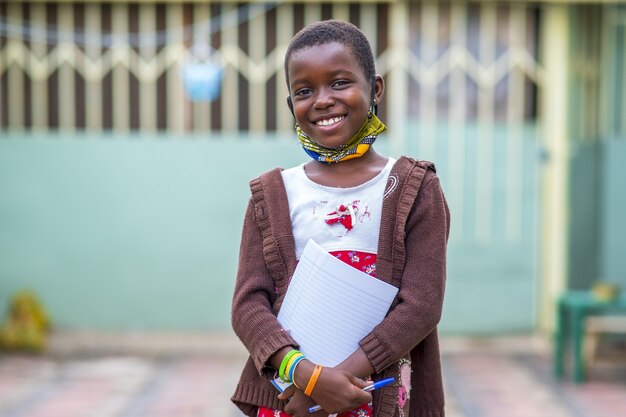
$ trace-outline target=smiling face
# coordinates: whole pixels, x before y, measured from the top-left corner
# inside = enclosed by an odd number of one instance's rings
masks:
[[[296,121],[302,130],[318,144],[327,148],[336,148],[348,142],[364,122],[371,104],[371,80],[366,77],[363,68],[359,65],[350,48],[340,43],[335,42],[308,47],[295,51],[288,62],[288,76],[294,114]],[[376,100],[380,100],[383,88],[382,77],[376,76]]]

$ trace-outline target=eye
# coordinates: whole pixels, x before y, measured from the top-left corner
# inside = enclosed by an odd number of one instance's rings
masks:
[[[298,97],[305,97],[311,94],[312,92],[313,91],[309,88],[303,88],[296,90],[296,91],[294,95]]]
[[[348,86],[350,83],[350,81],[343,79],[339,80],[336,80],[332,85],[333,88],[342,88]]]

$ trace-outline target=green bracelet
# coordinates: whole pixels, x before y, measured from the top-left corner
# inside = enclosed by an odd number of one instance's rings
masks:
[[[288,382],[285,375],[285,369],[291,357],[298,353],[301,353],[297,350],[293,349],[287,353],[282,360],[280,365],[279,372],[279,376],[283,381]]]

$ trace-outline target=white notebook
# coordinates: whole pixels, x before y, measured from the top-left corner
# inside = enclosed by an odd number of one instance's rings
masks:
[[[300,349],[308,359],[315,363],[331,367],[338,365],[356,350],[360,341],[374,329],[384,318],[398,290],[397,288],[350,266],[331,255],[313,241],[309,239],[292,278],[278,316],[278,320],[282,325],[300,345]]]

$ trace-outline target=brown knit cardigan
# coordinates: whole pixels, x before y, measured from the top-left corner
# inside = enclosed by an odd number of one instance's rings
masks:
[[[412,368],[410,399],[402,411],[397,407],[398,385],[395,384],[373,392],[374,417],[444,417],[444,402],[437,331],[443,304],[446,269],[446,250],[450,220],[448,207],[432,164],[402,157],[392,167],[384,195],[377,258],[377,278],[400,288],[387,317],[359,343],[375,369],[374,379],[391,376],[398,378],[399,361],[410,359]],[[240,250],[238,271],[232,306],[232,326],[250,354],[231,400],[248,416],[256,416],[258,405],[283,410],[285,403],[277,399],[278,392],[268,381],[268,359],[282,347],[298,345],[280,325],[276,319],[289,282],[297,263],[287,196],[278,167],[251,182],[252,195],[245,216]]]

